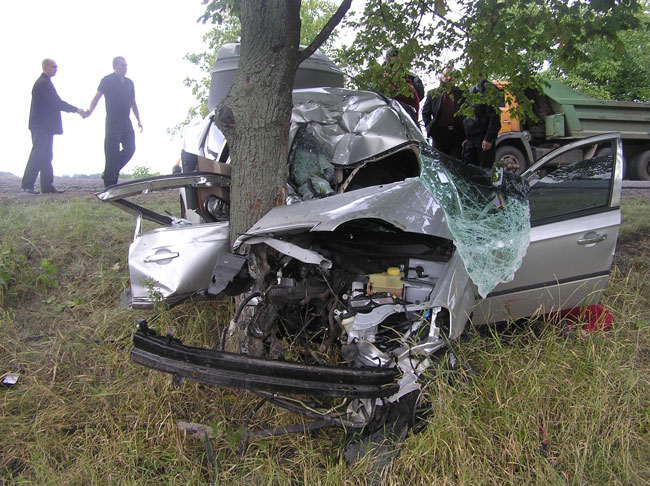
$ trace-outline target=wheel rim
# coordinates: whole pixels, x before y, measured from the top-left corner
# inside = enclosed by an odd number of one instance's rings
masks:
[[[520,165],[518,159],[514,156],[510,154],[506,154],[499,159],[503,165],[505,170],[510,173],[519,174],[520,172]]]

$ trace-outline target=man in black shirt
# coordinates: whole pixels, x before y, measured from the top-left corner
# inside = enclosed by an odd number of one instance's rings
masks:
[[[34,184],[39,173],[40,177],[41,193],[64,193],[53,186],[53,170],[52,166],[53,150],[53,134],[63,134],[62,126],[61,111],[78,113],[85,117],[86,112],[62,100],[57,93],[50,78],[56,74],[58,67],[55,61],[51,59],[45,59],[42,63],[43,72],[33,86],[29,122],[29,128],[32,134],[33,145],[24,174],[21,185],[22,190],[31,194],[38,194],[34,189]]]
[[[117,184],[120,170],[128,163],[135,151],[135,136],[130,117],[131,109],[135,115],[140,131],[144,130],[140,121],[138,108],[135,100],[134,85],[131,79],[126,78],[127,64],[124,58],[119,56],[113,59],[113,73],[106,76],[100,82],[97,93],[91,101],[88,114],[92,113],[101,97],[105,95],[106,105],[106,122],[105,153],[106,161],[104,175],[104,186],[106,187]]]

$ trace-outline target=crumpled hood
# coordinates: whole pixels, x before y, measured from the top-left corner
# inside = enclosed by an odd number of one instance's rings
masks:
[[[441,207],[426,187],[415,178],[400,182],[361,189],[314,200],[306,201],[288,206],[279,206],[274,208],[262,218],[244,235],[238,239],[238,244],[244,242],[248,237],[256,235],[290,232],[307,229],[311,231],[331,231],[348,221],[362,219],[379,219],[407,232],[424,234],[451,239],[444,213]]]
[[[418,144],[427,142],[419,129],[398,102],[384,98],[374,92],[351,90],[340,88],[316,88],[316,89],[293,90],[293,106],[290,135],[290,140],[294,139],[296,132],[301,128],[305,128],[321,145],[326,146],[331,150],[331,164],[338,167],[352,166],[409,142]]]

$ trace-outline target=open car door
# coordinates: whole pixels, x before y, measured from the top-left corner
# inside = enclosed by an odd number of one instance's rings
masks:
[[[474,309],[473,324],[514,319],[597,303],[606,286],[613,259],[621,219],[620,206],[623,166],[622,144],[618,133],[610,133],[575,142],[550,153],[528,169],[523,175],[532,186],[529,194],[531,230],[530,245],[521,265],[511,282],[499,285]]]
[[[229,176],[205,172],[192,172],[130,181],[109,187],[96,195],[99,199],[113,204],[137,217],[134,239],[129,248],[128,260],[131,286],[121,296],[122,307],[150,308],[157,302],[164,302],[171,305],[181,302],[189,297],[204,296],[209,286],[213,268],[219,253],[230,251],[229,226],[227,221],[193,225],[189,220],[176,218],[146,208],[126,198],[159,190],[186,189],[210,191],[229,187]],[[162,226],[146,232],[142,232],[142,219]]]

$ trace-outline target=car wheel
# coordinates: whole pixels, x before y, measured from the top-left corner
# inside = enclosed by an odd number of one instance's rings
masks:
[[[526,160],[524,155],[518,148],[511,146],[501,146],[496,149],[495,160],[501,162],[506,171],[517,174],[519,175],[525,171],[527,166]]]
[[[346,445],[344,458],[349,465],[357,464],[364,456],[370,456],[369,474],[370,484],[379,484],[378,480],[392,464],[399,454],[401,444],[404,440],[408,432],[414,425],[416,407],[421,395],[420,391],[412,391],[395,402],[386,404],[378,408],[377,414],[367,426],[360,430],[350,432],[346,438]]]
[[[359,462],[364,456],[369,455],[370,463],[369,472],[371,476],[370,484],[381,484],[376,482],[376,478],[381,476],[397,457],[402,443],[409,432],[419,433],[426,427],[427,419],[431,413],[432,409],[425,393],[419,390],[415,390],[401,397],[398,401],[385,404],[377,408],[376,414],[363,429],[349,431],[346,437],[346,446],[344,457],[349,466]],[[452,350],[445,348],[431,356],[432,364],[429,372],[420,378],[423,382],[427,380],[444,379],[450,382],[454,380],[465,380],[472,377],[476,373],[470,363],[457,357]]]
[[[640,153],[635,156],[630,163],[627,171],[631,179],[646,181],[650,181],[650,149]]]

